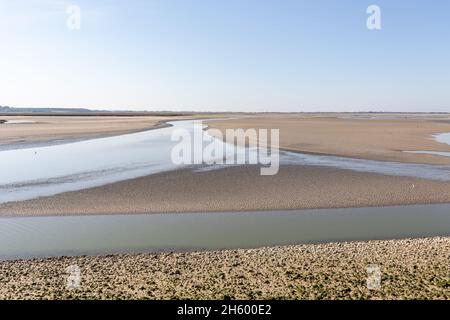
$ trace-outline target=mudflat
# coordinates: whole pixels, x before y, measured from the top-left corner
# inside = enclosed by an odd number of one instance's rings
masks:
[[[260,129],[279,129],[280,137],[280,145],[282,149],[299,152],[378,160],[430,164],[450,164],[450,157],[432,155],[408,153],[403,151],[439,151],[450,152],[450,145],[439,143],[433,140],[433,135],[450,132],[450,118],[449,114],[437,115],[421,115],[399,114],[394,115],[346,114],[271,114],[249,117],[207,122],[210,128],[214,128],[222,130],[242,128],[246,130],[251,128]]]
[[[449,281],[450,237],[436,238],[334,243],[223,251],[68,257],[0,262],[0,299],[229,299],[450,299]],[[57,215],[232,211],[356,207],[450,202],[450,183],[314,166],[281,166],[278,175],[261,177],[258,166],[237,166],[213,171],[179,170],[151,175],[88,189],[25,201],[0,204],[0,216],[36,216]],[[406,154],[404,150],[450,151],[450,147],[431,140],[433,134],[450,131],[450,124],[444,116],[402,118],[403,115],[371,119],[357,115],[275,115],[241,116],[237,119],[209,121],[209,125],[223,130],[227,128],[280,128],[281,147],[289,150],[369,159],[438,164],[449,164],[448,158],[426,155]],[[22,117],[36,123],[0,126],[0,143],[8,144],[59,139],[88,138],[138,131],[164,125],[161,121],[175,119],[157,117],[71,118]],[[81,287],[73,290],[67,289],[67,266],[78,265],[81,272]],[[373,291],[367,287],[368,265],[377,265],[381,272],[381,287]]]
[[[257,129],[274,128],[280,130],[280,148],[291,151],[378,160],[432,164],[450,164],[450,157],[433,155],[408,153],[403,151],[439,151],[450,152],[450,146],[433,140],[433,135],[450,131],[450,115],[378,114],[329,114],[325,113],[311,114],[276,114],[203,114],[168,116],[144,116],[140,115],[130,116],[78,116],[74,115],[68,116],[11,116],[5,115],[0,117],[1,120],[20,120],[33,121],[32,123],[10,124],[0,124],[0,146],[69,140],[86,139],[134,132],[166,126],[165,122],[170,120],[200,118],[224,118],[223,120],[207,121],[208,127],[222,130],[239,128],[246,129],[253,128]]]

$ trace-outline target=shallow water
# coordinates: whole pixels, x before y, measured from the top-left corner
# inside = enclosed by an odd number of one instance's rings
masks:
[[[310,165],[331,167],[361,172],[367,172],[395,176],[400,176],[427,179],[441,181],[450,181],[450,166],[438,165],[433,165],[406,163],[382,161],[348,158],[333,156],[321,156],[287,152],[282,155],[280,162],[281,164],[290,165]]]
[[[435,138],[437,142],[444,143],[450,145],[450,133],[442,133],[437,135],[436,134]]]
[[[171,141],[172,131],[182,127],[192,133],[196,131],[202,132],[202,127],[192,127],[192,121],[173,122],[173,127],[152,130],[136,133],[49,146],[0,151],[0,203],[23,200],[102,185],[114,182],[171,170],[183,167],[183,165],[174,164],[171,160],[171,149],[179,142]]]
[[[2,124],[26,124],[35,123],[35,121],[29,120],[8,120]]]
[[[450,152],[438,151],[404,151],[408,153],[423,154],[433,155],[440,156],[450,157]]]
[[[41,257],[106,254],[136,252],[176,251],[203,249],[250,248],[267,246],[338,241],[365,240],[435,236],[450,236],[450,204],[426,205],[371,208],[300,210],[295,211],[199,213],[95,216],[0,218],[0,259],[24,259]]]
[[[440,151],[426,151],[420,150],[422,151],[404,151],[410,153],[423,154],[427,154],[441,156],[450,157],[450,152]],[[446,144],[450,145],[450,133],[442,133],[440,134],[434,135],[433,137],[437,142]]]
[[[171,121],[172,127],[163,128],[136,133],[46,146],[39,146],[10,150],[0,150],[0,203],[25,200],[45,196],[49,196],[64,192],[83,189],[185,167],[188,166],[174,164],[171,159],[171,151],[178,141],[171,141],[172,131],[179,129],[185,129],[192,134],[204,134],[202,126],[193,127],[194,121]],[[324,156],[287,152],[280,152],[280,165],[309,165],[322,166],[366,172],[431,179],[445,181],[450,181],[450,166],[421,165],[347,158],[332,156]],[[253,153],[258,151],[254,148],[247,151],[243,148],[238,148],[235,152],[228,150],[224,157],[233,157],[237,154]],[[210,166],[204,165],[202,170],[214,170],[223,168],[223,164]],[[215,143],[223,147],[224,143],[216,139]],[[214,160],[213,156],[204,160]]]

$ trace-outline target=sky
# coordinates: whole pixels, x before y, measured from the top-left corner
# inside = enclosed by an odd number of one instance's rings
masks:
[[[104,110],[185,110],[208,111],[290,111],[301,112],[324,111],[357,111],[450,112],[450,1],[445,0],[135,0],[0,0],[0,105],[19,107],[79,107]],[[381,30],[369,30],[366,23],[369,16],[366,9],[371,5],[378,5],[381,13]],[[80,29],[67,27],[74,17],[66,11],[72,4],[80,9]]]

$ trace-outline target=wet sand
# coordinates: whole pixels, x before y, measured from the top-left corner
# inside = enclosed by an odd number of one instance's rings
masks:
[[[246,129],[252,128],[259,129],[272,128],[280,130],[280,145],[282,149],[306,153],[322,154],[376,160],[431,164],[450,164],[450,158],[441,156],[406,153],[402,151],[450,151],[450,145],[439,143],[433,140],[432,135],[440,133],[450,132],[450,126],[449,115],[433,116],[400,114],[396,115],[340,114],[303,115],[295,114],[270,115],[206,122],[210,127],[222,130],[239,128]]]
[[[109,136],[165,127],[165,121],[187,118],[189,116],[177,116],[173,117],[167,116],[1,116],[0,119],[5,120],[22,120],[33,121],[33,123],[9,124],[0,124],[0,146],[21,145],[28,145],[34,143],[41,143],[66,140],[71,140],[88,139]]]
[[[229,250],[209,252],[116,255],[88,257],[67,257],[42,260],[0,262],[0,299],[450,299],[450,237],[421,239],[335,243],[291,246],[245,250]],[[78,289],[67,289],[67,278],[66,267],[77,264],[81,272],[81,283]],[[367,269],[368,265],[377,265],[381,272],[381,286],[374,290],[367,289]]]
[[[281,166],[278,174],[273,176],[260,176],[259,165],[246,167],[233,167],[215,171],[197,172],[190,170],[181,170],[157,174],[98,187],[33,200],[0,204],[0,215],[24,216],[45,215],[112,214],[167,212],[199,212],[323,208],[337,208],[394,205],[440,203],[450,202],[450,183],[403,177],[398,177],[313,166]]]

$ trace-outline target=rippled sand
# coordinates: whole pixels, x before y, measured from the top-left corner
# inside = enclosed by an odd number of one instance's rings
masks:
[[[216,171],[202,172],[194,172],[190,170],[173,171],[120,182],[100,187],[71,192],[33,200],[0,204],[0,215],[8,215],[17,216],[93,214],[113,214],[165,212],[181,212],[239,211],[260,210],[322,208],[337,208],[413,204],[444,203],[450,202],[450,183],[402,177],[397,177],[312,166],[283,166],[276,176],[261,176],[257,165],[249,167],[234,167]]]

